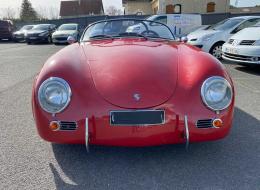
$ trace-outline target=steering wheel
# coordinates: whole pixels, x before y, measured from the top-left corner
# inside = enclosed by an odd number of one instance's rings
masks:
[[[159,34],[154,31],[150,30],[146,30],[142,32],[141,35],[148,36],[160,37],[159,36]]]

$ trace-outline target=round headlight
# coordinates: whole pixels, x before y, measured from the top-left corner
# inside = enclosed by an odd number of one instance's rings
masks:
[[[214,76],[207,79],[203,84],[201,90],[201,96],[203,101],[206,105],[206,106],[215,111],[220,111],[225,109],[231,104],[233,95],[232,88],[230,84],[227,80],[222,77],[220,77]]]
[[[69,84],[64,80],[60,78],[55,77],[51,77],[43,82],[40,87],[38,93],[38,100],[42,109],[47,112],[53,114],[62,112],[68,105],[70,101],[71,95],[71,90]]]

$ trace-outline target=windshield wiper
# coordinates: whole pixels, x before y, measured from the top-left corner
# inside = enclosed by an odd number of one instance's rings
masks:
[[[107,35],[95,35],[88,38],[91,39],[100,39],[107,38],[114,39],[113,36]]]
[[[133,37],[131,36],[137,37],[141,37],[147,39],[145,40],[149,39],[145,36],[144,35],[132,32],[122,32],[124,33],[119,33],[118,36],[121,37]]]

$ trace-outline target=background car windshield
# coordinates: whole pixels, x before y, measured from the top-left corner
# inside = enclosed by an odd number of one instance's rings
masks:
[[[260,27],[260,22],[259,22],[252,27]]]
[[[62,31],[63,30],[77,30],[77,26],[75,25],[62,25],[57,29]]]
[[[24,26],[20,29],[23,30],[29,30],[33,28],[33,26],[27,25],[29,26]]]
[[[83,41],[87,41],[95,37],[100,37],[98,38],[107,37],[132,37],[130,36],[153,38],[160,38],[173,40],[175,39],[169,28],[163,24],[155,22],[144,20],[145,21],[139,20],[128,20],[124,19],[122,20],[112,20],[99,22],[89,27],[85,33],[83,37]]]
[[[148,17],[147,20],[158,22],[165,24],[167,24],[167,16],[162,16],[155,15]]]
[[[244,20],[245,19],[227,19],[225,20],[220,22],[216,24],[209,27],[208,30],[212,29],[213,30],[224,30],[231,29],[238,24]]]
[[[48,30],[50,26],[51,25],[38,25],[33,28],[35,30]]]

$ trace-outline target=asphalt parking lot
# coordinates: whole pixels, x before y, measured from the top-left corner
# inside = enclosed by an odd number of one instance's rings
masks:
[[[53,145],[40,139],[33,120],[30,101],[33,77],[40,71],[43,64],[48,57],[63,47],[51,45],[34,45],[28,46],[24,44],[0,43],[0,50],[0,168],[0,189],[58,189],[62,190],[67,189],[112,189],[189,189],[210,190],[230,189],[255,190],[260,189],[260,88],[260,69],[225,64],[233,78],[236,89],[236,107],[233,128],[231,134],[224,140],[208,143],[192,144],[187,152],[183,145],[175,145],[146,148],[129,148],[91,147],[91,153],[87,153],[84,146],[78,145]]]

